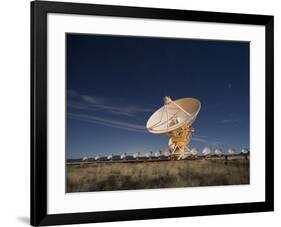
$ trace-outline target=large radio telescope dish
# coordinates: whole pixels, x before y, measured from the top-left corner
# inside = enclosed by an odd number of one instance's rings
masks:
[[[171,150],[172,148],[172,154],[171,159],[181,159],[185,157],[190,154],[190,150],[187,146],[191,138],[192,131],[194,130],[190,127],[195,120],[200,110],[201,105],[198,99],[192,98],[184,98],[173,101],[171,98],[166,96],[164,99],[164,106],[162,107],[152,114],[152,116],[148,119],[146,127],[147,127],[148,131],[154,134],[163,135],[169,136],[170,138],[168,145]]]
[[[201,106],[200,102],[194,98],[184,98],[173,101],[170,97],[164,97],[164,103],[165,105],[152,114],[148,121],[146,126],[149,132],[156,134],[166,134],[175,130],[185,125],[190,126],[195,120],[197,115],[200,110]]]

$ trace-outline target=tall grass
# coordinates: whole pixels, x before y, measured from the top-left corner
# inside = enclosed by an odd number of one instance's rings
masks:
[[[118,190],[141,189],[164,188],[184,187],[205,186],[230,185],[249,184],[249,160],[230,160],[226,162],[223,160],[185,160],[183,161],[146,162],[140,163],[93,163],[76,165],[68,164],[66,166],[66,192],[77,192],[100,191]]]

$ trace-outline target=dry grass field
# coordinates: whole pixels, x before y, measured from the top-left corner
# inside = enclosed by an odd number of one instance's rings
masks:
[[[67,192],[78,192],[101,191],[141,189],[164,188],[186,187],[203,186],[233,185],[244,184],[249,184],[249,161],[244,159],[224,160],[216,160],[208,159],[206,160],[189,160],[173,161],[151,162],[127,163],[91,163],[69,164],[66,165],[66,188]]]

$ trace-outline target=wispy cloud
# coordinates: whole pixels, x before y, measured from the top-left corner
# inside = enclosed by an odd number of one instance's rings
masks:
[[[221,124],[234,124],[239,123],[239,119],[236,114],[230,113],[228,114],[221,120],[220,121]]]
[[[224,143],[214,138],[212,138],[208,136],[203,136],[193,135],[191,139],[191,140],[204,144],[214,146],[218,146],[224,144]]]
[[[222,124],[237,124],[239,123],[239,119],[238,117],[234,117],[233,114],[228,114],[230,115],[224,118],[219,122]]]
[[[223,124],[227,124],[235,122],[233,121],[235,120],[228,118],[230,119],[225,119],[221,120],[222,125]]]
[[[198,136],[193,136],[192,135],[191,140],[206,144],[207,142],[208,144],[208,140],[204,139],[205,138],[201,138]]]
[[[83,109],[99,111],[103,111],[110,114],[117,115],[130,116],[130,117],[134,116],[139,113],[152,112],[153,110],[149,108],[139,106],[131,104],[125,104],[127,105],[122,104],[122,101],[120,104],[120,100],[117,101],[113,99],[109,99],[105,97],[98,97],[94,96],[82,95],[77,92],[73,90],[69,90],[68,93],[70,97],[70,100],[68,100],[68,107],[75,109]]]
[[[94,123],[102,125],[109,127],[121,129],[129,131],[140,132],[147,132],[147,131],[144,125],[134,124],[126,122],[110,119],[101,117],[93,116],[85,114],[68,113],[68,117],[72,118],[73,119],[84,121],[91,123]]]
[[[148,132],[145,126],[143,125],[130,123],[122,121],[116,120],[100,117],[84,114],[70,113],[68,113],[68,117],[76,120],[88,122],[88,123],[99,124],[107,127],[120,129],[133,132],[148,133]],[[223,143],[207,136],[203,136],[193,135],[191,139],[193,141],[194,141],[207,145],[215,146],[222,145]]]
[[[68,112],[68,117],[72,119],[73,119],[90,123],[102,125],[106,127],[115,128],[133,132],[145,133],[149,133],[148,132],[145,126],[140,124],[136,124],[123,121],[115,120],[107,118],[94,116],[85,114],[69,113]],[[208,136],[203,136],[193,135],[191,139],[193,141],[195,141],[206,145],[213,146],[218,146],[223,144],[222,142],[218,141],[215,139]]]
[[[97,111],[97,110],[112,114],[113,115],[134,116],[138,113],[153,112],[153,110],[149,108],[146,108],[134,105],[117,105],[111,100],[105,97],[100,97],[84,95],[79,94],[77,91],[71,90],[67,92],[70,97],[70,100],[68,100],[68,107],[77,111],[75,112],[69,112],[68,115],[69,118],[90,123],[97,124],[112,128],[116,128],[133,132],[147,133],[148,132],[144,124],[139,124],[131,123],[125,120],[118,120],[113,116],[107,118],[102,116],[98,116],[93,112],[91,115],[91,111],[85,115],[85,111],[78,111],[81,110],[92,110]],[[204,144],[211,145],[215,146],[222,143],[208,136],[203,136],[193,135],[191,140]],[[117,101],[120,103],[120,100]]]
[[[211,146],[221,146],[227,143],[219,141],[213,141],[212,143],[211,141]]]

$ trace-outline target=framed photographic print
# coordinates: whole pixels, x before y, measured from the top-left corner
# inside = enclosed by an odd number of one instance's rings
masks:
[[[273,93],[273,16],[132,7],[37,1],[31,2],[31,225],[52,225],[179,217],[250,212],[273,211],[274,200]]]

